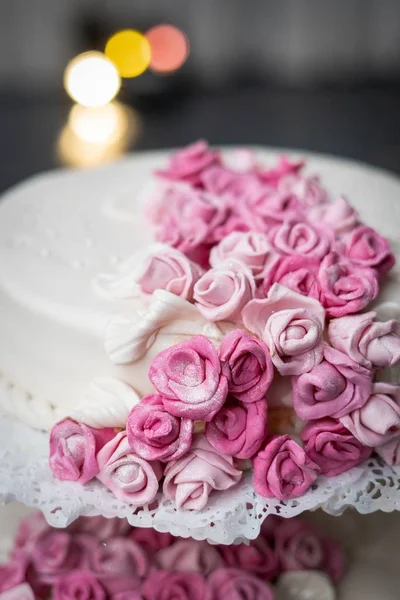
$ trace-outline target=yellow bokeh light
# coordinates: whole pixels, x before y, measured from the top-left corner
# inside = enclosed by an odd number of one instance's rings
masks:
[[[105,52],[106,56],[114,63],[121,77],[128,78],[136,77],[141,74],[148,68],[151,58],[151,48],[149,42],[144,35],[134,30],[123,30],[113,35],[108,41],[106,45]]]
[[[120,76],[114,64],[103,54],[99,52],[93,51],[76,56],[67,66],[64,75],[64,82],[65,88],[70,97],[78,103],[84,106],[91,107],[96,107],[105,105],[113,99],[119,91],[121,84]]]

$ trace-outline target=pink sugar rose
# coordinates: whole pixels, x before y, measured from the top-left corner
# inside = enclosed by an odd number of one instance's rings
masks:
[[[349,432],[339,421],[329,418],[324,418],[307,424],[301,433],[301,437],[305,445],[305,451],[311,460],[319,466],[321,470],[321,474],[331,477],[338,475],[352,468],[365,461],[371,455],[371,449],[366,447]]]
[[[391,251],[388,241],[373,229],[363,225],[361,225],[353,230],[346,241],[346,255],[357,264],[361,266],[375,268],[380,275],[384,275],[392,268],[395,263],[395,259]]]
[[[208,581],[210,592],[210,600],[274,600],[274,594],[270,586],[257,577],[239,569],[229,568],[221,568],[212,573]]]
[[[225,404],[215,416],[212,421],[206,424],[205,436],[210,444],[217,450],[223,454],[233,456],[239,459],[248,459],[253,457],[260,448],[265,438],[267,431],[267,405],[265,400],[244,404],[237,403],[233,400],[231,403]]]
[[[128,417],[126,428],[128,441],[133,451],[139,456],[147,460],[154,460],[169,461],[178,458],[187,452],[191,446],[192,438],[193,422],[187,418],[181,419],[170,414],[164,406],[162,397],[156,394],[151,394],[143,398],[131,411]]]
[[[171,347],[161,352],[154,358],[149,371],[149,378],[162,397],[163,404],[168,412],[178,417],[187,418],[192,420],[201,419],[208,421],[212,419],[224,403],[228,392],[228,385],[227,378],[222,372],[217,350],[212,343],[206,337],[199,335]]]
[[[318,466],[309,458],[301,447],[287,435],[273,436],[253,460],[253,483],[255,491],[262,497],[271,498],[275,497],[281,500],[289,499],[301,496],[305,493],[318,477],[320,470]]]
[[[205,140],[200,140],[175,152],[171,158],[167,169],[157,171],[156,174],[163,178],[174,181],[184,181],[198,187],[201,183],[201,175],[203,171],[213,165],[218,165],[220,161],[220,157],[218,152],[211,150]]]
[[[54,477],[60,480],[78,481],[76,482],[83,484],[95,477],[99,470],[96,456],[99,451],[115,434],[115,430],[111,428],[95,429],[67,418],[53,426],[50,435],[50,453],[49,464]]]
[[[19,522],[17,531],[14,539],[13,550],[13,554],[20,554],[21,551],[27,553],[31,552],[38,537],[44,532],[49,530],[50,528],[42,512],[39,512],[32,515],[30,515],[24,518]]]
[[[230,235],[234,232],[239,233],[249,232],[249,227],[246,223],[241,216],[236,214],[230,210],[227,217],[223,223],[215,228],[213,236],[214,240],[214,243],[218,244],[225,238]]]
[[[400,436],[376,448],[375,447],[375,451],[387,464],[392,466],[400,464]]]
[[[193,295],[193,286],[203,273],[202,269],[196,264],[188,259],[184,254],[173,248],[169,248],[148,256],[142,267],[140,276],[137,279],[137,283],[145,294],[151,294],[157,289],[163,289],[190,301]]]
[[[98,461],[100,469],[97,478],[120,500],[136,506],[142,506],[153,501],[158,491],[162,470],[160,463],[156,461],[149,462],[139,457],[132,451],[127,438],[126,432],[120,432],[102,448],[98,455]]]
[[[285,220],[286,221],[271,228],[269,235],[269,239],[273,247],[279,253],[290,256],[297,255],[311,257],[321,259],[329,252],[330,248],[334,241],[334,236],[331,228],[317,226],[300,218]]]
[[[304,211],[297,198],[293,195],[280,193],[272,188],[265,188],[246,195],[241,199],[241,203],[237,207],[237,211],[250,230],[258,232],[269,233],[271,229],[287,220],[298,218],[304,215]]]
[[[322,362],[315,366],[308,372],[293,378],[293,405],[298,416],[303,420],[316,419],[328,416],[335,418],[339,418],[364,405],[370,396],[372,385],[372,375],[371,371],[362,367],[345,354],[325,344]]]
[[[83,570],[81,571],[72,571],[58,578],[54,585],[53,589],[52,600],[70,600],[74,599],[95,600],[107,600],[107,596],[103,587],[93,574],[88,571]]]
[[[125,518],[107,518],[100,516],[84,517],[80,517],[68,527],[68,531],[74,533],[88,534],[101,541],[106,541],[110,538],[124,536],[132,530],[132,527]]]
[[[35,600],[34,592],[29,584],[25,583],[19,585],[0,594],[0,600]]]
[[[239,569],[268,581],[273,581],[279,573],[277,557],[272,544],[265,536],[261,535],[259,537],[251,541],[247,544],[235,544],[219,547],[220,552],[227,566]]]
[[[329,325],[329,340],[334,347],[350,356],[354,361],[367,368],[378,367],[394,367],[400,360],[400,322],[395,320],[389,320],[385,322],[375,322],[376,312],[370,312],[361,314],[351,315],[332,320]]]
[[[296,197],[302,205],[308,208],[325,204],[329,201],[327,190],[322,186],[318,176],[302,176],[290,174],[280,180],[278,186],[278,190],[282,193],[288,193]]]
[[[215,450],[202,435],[198,435],[194,440],[190,451],[183,457],[167,464],[165,471],[165,478],[163,488],[163,492],[166,498],[175,501],[178,509],[191,510],[200,510],[206,506],[210,493],[214,490],[223,491],[235,485],[241,479],[242,473],[234,467],[233,457],[222,455]]]
[[[84,556],[84,547],[79,540],[79,536],[72,536],[69,532],[50,529],[41,534],[37,539],[32,550],[32,561],[36,572],[39,576],[40,580],[45,583],[53,583],[60,576],[72,570],[80,567]]]
[[[254,194],[263,188],[262,184],[256,174],[252,172],[242,173],[232,170],[222,166],[213,166],[203,172],[201,177],[202,185],[207,192],[220,196],[222,195],[229,196],[233,198],[240,199],[245,195]]]
[[[143,596],[141,595],[139,591],[125,591],[113,595],[110,600],[143,600]]]
[[[378,279],[376,273],[373,269],[361,266],[346,257],[335,252],[331,252],[323,260],[320,266],[318,276],[318,280],[321,291],[321,301],[326,310],[327,316],[332,317],[341,317],[347,314],[358,312],[367,306],[368,303],[375,299],[379,291]]]
[[[164,570],[182,572],[196,572],[206,577],[213,571],[223,565],[221,557],[216,548],[205,541],[200,542],[192,539],[178,539],[171,548],[161,549],[156,553],[155,560],[158,566]]]
[[[278,256],[276,252],[272,249],[267,237],[264,233],[259,233],[252,231],[235,231],[231,232],[228,236],[224,237],[218,245],[213,247],[210,254],[210,264],[214,267],[228,259],[237,259],[243,262],[251,271],[254,278],[259,279],[264,276],[265,271],[269,271],[272,265],[276,263]]]
[[[339,196],[332,202],[315,205],[308,212],[308,218],[313,222],[325,225],[332,228],[336,235],[341,236],[352,231],[355,227],[359,225],[359,216],[357,212],[348,202],[345,197]]]
[[[323,571],[336,583],[340,580],[343,574],[344,566],[344,557],[341,548],[337,542],[332,539],[323,537],[312,529],[305,521],[295,518],[286,519],[276,528],[275,533],[276,552],[283,571],[317,570]]]
[[[263,339],[270,351],[271,358],[273,363],[281,375],[297,375],[308,371],[322,360],[322,341],[325,313],[320,303],[315,300],[296,293],[281,285],[275,284],[270,288],[267,299],[255,299],[249,302],[244,309],[242,315],[245,327]]]
[[[400,437],[400,386],[382,382],[377,382],[373,384],[371,396],[363,406],[340,419],[343,425],[364,445],[370,447],[375,447],[380,446]]]
[[[222,370],[228,381],[228,391],[239,400],[245,403],[256,402],[264,398],[267,391],[273,379],[273,367],[268,347],[241,329],[237,329],[227,334],[222,340],[219,351]]]
[[[147,528],[131,527],[131,531],[129,537],[140,546],[147,551],[150,556],[159,550],[170,546],[174,543],[175,539],[170,533],[157,531],[153,527]]]
[[[13,560],[4,564],[0,564],[0,592],[4,592],[24,582],[28,565],[27,560],[24,554],[21,552],[19,556],[15,556]]]
[[[259,170],[258,174],[261,179],[265,181],[271,185],[276,186],[287,178],[291,176],[295,176],[303,167],[305,163],[301,160],[297,161],[289,159],[285,156],[280,157],[276,166],[263,171]]]
[[[264,292],[268,293],[269,289],[275,282],[286,287],[299,294],[319,300],[320,292],[317,276],[320,263],[320,259],[314,257],[294,255],[295,256],[281,256],[268,271],[261,287]]]
[[[207,583],[199,573],[183,573],[166,571],[160,570],[153,573],[146,581],[143,586],[143,595],[146,600],[212,600],[209,595]]]
[[[240,314],[243,307],[254,297],[256,288],[254,279],[251,271],[245,264],[238,260],[232,259],[220,263],[216,266],[210,269],[197,281],[194,287],[193,299],[198,309],[205,318],[210,321],[233,320],[240,320]]]

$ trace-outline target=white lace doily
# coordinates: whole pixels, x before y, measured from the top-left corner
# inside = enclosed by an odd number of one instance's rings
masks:
[[[314,486],[303,497],[285,502],[263,498],[257,495],[252,488],[250,473],[246,475],[239,485],[226,492],[211,496],[209,505],[201,512],[178,512],[171,501],[161,499],[157,507],[137,509],[119,501],[98,481],[84,486],[74,483],[57,481],[52,478],[48,465],[48,435],[30,428],[13,418],[2,416],[0,420],[0,437],[2,444],[0,455],[0,492],[4,502],[20,501],[29,506],[41,509],[50,524],[57,527],[64,527],[82,514],[90,516],[101,514],[107,517],[125,517],[133,526],[152,527],[160,531],[167,531],[177,536],[208,540],[213,543],[231,544],[239,540],[257,538],[262,523],[268,514],[277,514],[288,518],[319,507],[332,514],[338,515],[351,505],[363,514],[379,510],[388,511],[400,509],[400,467],[392,468],[376,458],[338,477],[329,479],[320,477]]]

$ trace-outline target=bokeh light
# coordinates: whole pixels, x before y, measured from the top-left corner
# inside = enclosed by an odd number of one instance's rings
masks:
[[[187,37],[181,30],[174,26],[166,24],[162,24],[152,28],[146,33],[146,37],[149,42],[151,49],[151,53],[150,68],[154,71],[164,73],[175,71],[183,65],[187,58],[189,53],[189,43]]]
[[[148,68],[151,58],[151,50],[149,42],[146,37],[139,32],[134,30],[122,30],[113,35],[108,41],[106,45],[105,52],[106,56],[114,63],[121,77],[128,78],[136,77],[141,74]]]
[[[84,106],[91,107],[95,107],[104,105],[111,101],[119,91],[121,83],[120,77],[115,66],[103,53],[92,51],[76,56],[67,66],[64,75],[64,81],[65,89],[72,99]]]

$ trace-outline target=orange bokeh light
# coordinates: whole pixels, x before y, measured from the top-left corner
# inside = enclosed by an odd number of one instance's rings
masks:
[[[174,26],[166,24],[161,24],[150,29],[145,35],[151,47],[151,53],[150,68],[154,71],[162,73],[166,73],[174,71],[181,67],[186,60],[189,54],[189,43],[187,37],[181,30]]]

